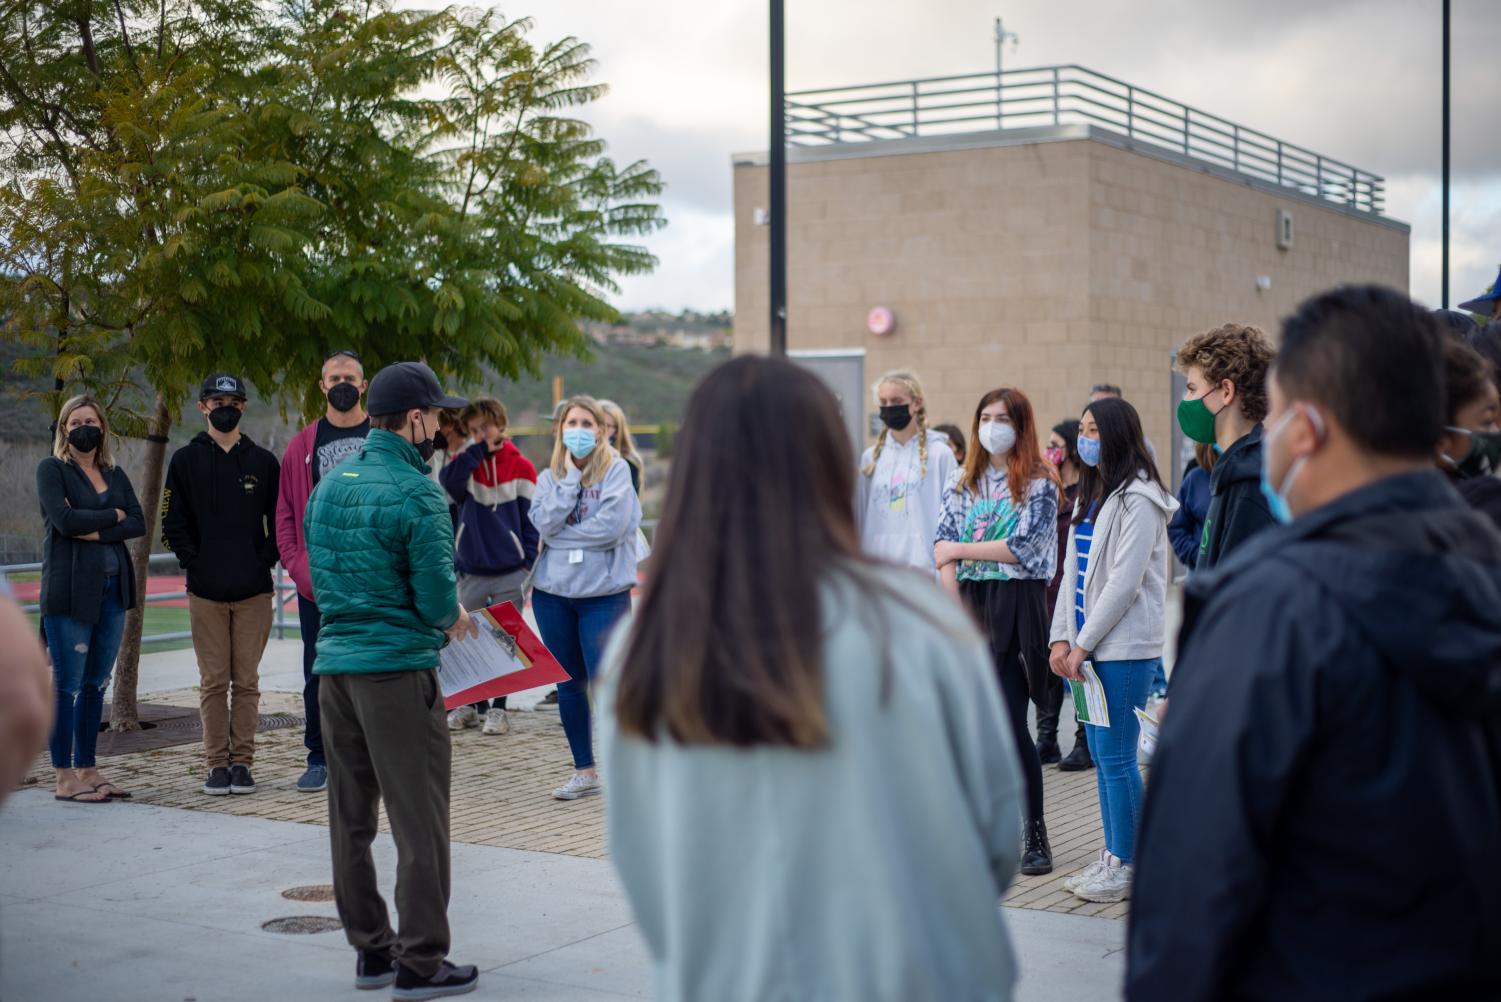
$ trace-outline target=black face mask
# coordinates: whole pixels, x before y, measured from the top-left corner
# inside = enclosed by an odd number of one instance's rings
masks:
[[[912,421],[911,406],[903,405],[882,406],[879,411],[881,420],[893,431],[900,431],[906,428]]]
[[[447,452],[448,447],[448,441],[447,436],[441,429],[433,435],[433,442],[435,450]]]
[[[428,462],[432,457],[436,450],[435,440],[434,436],[431,436],[419,441],[414,440],[413,445],[416,447],[423,462]],[[424,428],[421,417],[418,421],[419,434]]]
[[[329,405],[339,412],[348,412],[358,405],[361,393],[353,383],[341,382],[333,386],[326,394]]]
[[[1501,433],[1469,431],[1470,448],[1464,459],[1457,464],[1457,469],[1461,476],[1468,478],[1483,477],[1501,472]]]
[[[209,414],[209,421],[214,428],[221,433],[227,434],[235,429],[240,421],[242,414],[239,408],[229,405],[224,405],[211,410]]]
[[[88,454],[94,452],[102,444],[103,432],[100,427],[91,425],[83,425],[68,431],[67,440],[72,450],[81,454]]]

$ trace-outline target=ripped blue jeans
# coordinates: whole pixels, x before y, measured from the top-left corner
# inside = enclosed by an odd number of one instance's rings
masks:
[[[104,592],[98,624],[86,624],[65,615],[49,615],[43,617],[48,649],[51,657],[56,701],[54,722],[50,743],[50,756],[54,768],[92,768],[96,765],[95,752],[103,705],[103,695],[116,659],[123,631],[125,612],[121,599],[122,590],[118,576],[108,576],[104,582]]]

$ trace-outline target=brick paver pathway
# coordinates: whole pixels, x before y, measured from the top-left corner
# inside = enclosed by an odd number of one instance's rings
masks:
[[[568,803],[553,800],[549,793],[571,775],[571,762],[555,708],[511,713],[512,733],[488,738],[475,728],[453,735],[451,836],[454,841],[596,858],[606,856],[602,803],[599,797]],[[200,792],[204,777],[198,743],[100,759],[103,772],[133,793],[135,802],[327,826],[326,797],[298,793],[294,786],[306,763],[300,727],[259,733],[254,770],[259,792],[250,796],[209,797]],[[1083,903],[1063,889],[1063,881],[1095,858],[1103,839],[1093,770],[1066,774],[1048,765],[1044,767],[1046,815],[1055,859],[1054,873],[1040,877],[1019,877],[1004,901],[1008,906],[1116,918],[1125,917],[1127,906]],[[302,713],[301,697],[292,694],[264,693],[260,713]],[[152,695],[151,702],[197,707],[197,690]],[[44,756],[33,768],[26,781],[52,785],[53,773]],[[1072,733],[1064,737],[1065,751],[1071,746]],[[389,830],[382,812],[381,830]]]

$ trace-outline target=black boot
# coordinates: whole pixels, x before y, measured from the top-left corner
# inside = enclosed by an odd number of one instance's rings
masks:
[[[1062,703],[1062,687],[1061,680],[1054,674],[1040,701],[1036,703],[1037,715],[1037,733],[1036,746],[1040,761],[1044,765],[1060,762],[1061,752],[1057,738],[1058,726]]]
[[[1029,876],[1049,874],[1054,869],[1051,850],[1044,821],[1040,818],[1026,826],[1020,870],[1021,874]]]
[[[1079,724],[1077,730],[1075,744],[1069,755],[1063,758],[1058,767],[1060,771],[1081,771],[1093,768],[1094,764],[1090,755],[1084,730],[1085,724]]]

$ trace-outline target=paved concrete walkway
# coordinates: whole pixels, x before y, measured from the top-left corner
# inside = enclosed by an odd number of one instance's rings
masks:
[[[245,999],[304,1000],[381,998],[385,993],[357,993],[352,986],[353,955],[337,930],[308,936],[263,932],[262,923],[284,916],[334,916],[333,903],[288,901],[282,891],[331,881],[326,829],[311,825],[127,803],[90,807],[56,803],[46,790],[19,791],[0,810],[0,998],[10,1002],[216,1002]],[[453,844],[453,959],[478,965],[483,972],[477,998],[567,1002],[651,997],[647,958],[612,870],[605,860],[457,843]],[[1023,971],[1016,998],[1029,1002],[1091,1002],[1119,997],[1124,922],[1009,908],[1003,910]],[[384,834],[375,845],[388,902],[395,849]]]

